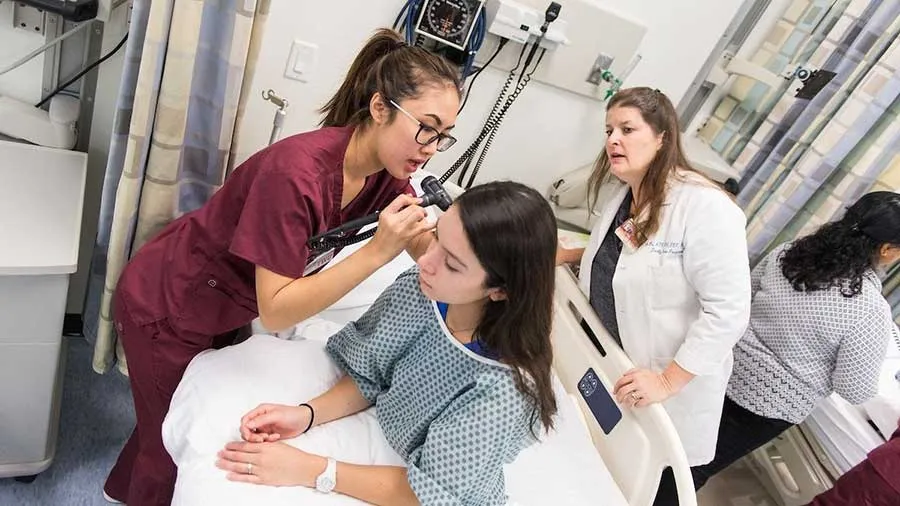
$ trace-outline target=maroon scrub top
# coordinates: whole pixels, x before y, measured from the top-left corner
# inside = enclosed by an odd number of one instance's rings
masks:
[[[359,195],[342,210],[341,205],[343,186],[343,159],[353,131],[352,127],[332,127],[289,137],[255,154],[235,170],[222,187],[204,206],[175,220],[139,250],[123,272],[117,290],[124,299],[134,322],[139,325],[167,318],[174,327],[208,336],[223,334],[245,325],[258,316],[255,283],[255,265],[290,278],[301,278],[310,256],[306,240],[346,221],[366,215],[383,208],[402,192],[414,194],[408,180],[395,180],[385,169],[369,177]]]
[[[873,450],[868,456],[868,459],[879,475],[900,495],[900,420],[898,420],[898,428],[893,434],[889,441]]]

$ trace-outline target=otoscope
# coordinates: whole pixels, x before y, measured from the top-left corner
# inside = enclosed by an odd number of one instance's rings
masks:
[[[331,248],[344,247],[368,239],[374,235],[375,229],[370,230],[361,234],[351,235],[356,231],[372,223],[377,223],[381,210],[363,217],[352,220],[340,226],[315,236],[308,240],[307,244],[311,251],[323,251]],[[422,201],[419,205],[424,208],[436,204],[442,211],[446,211],[452,203],[451,198],[436,177],[428,176],[422,180],[421,186],[423,191]]]

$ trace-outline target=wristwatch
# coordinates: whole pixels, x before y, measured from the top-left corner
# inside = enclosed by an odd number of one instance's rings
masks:
[[[325,471],[316,478],[316,491],[327,494],[332,492],[336,485],[336,460],[333,458],[328,458]]]

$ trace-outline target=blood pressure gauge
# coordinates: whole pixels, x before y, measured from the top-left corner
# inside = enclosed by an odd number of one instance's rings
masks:
[[[444,44],[460,50],[465,50],[471,36],[477,18],[480,14],[483,0],[426,0],[417,23],[416,32]]]

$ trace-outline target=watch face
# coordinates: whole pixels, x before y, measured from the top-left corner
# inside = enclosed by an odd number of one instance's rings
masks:
[[[319,491],[327,493],[331,492],[335,486],[335,482],[330,477],[324,476],[319,476],[317,479],[316,487]]]

